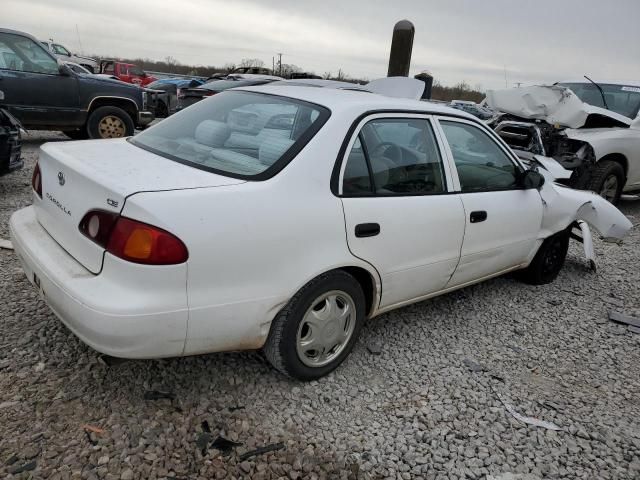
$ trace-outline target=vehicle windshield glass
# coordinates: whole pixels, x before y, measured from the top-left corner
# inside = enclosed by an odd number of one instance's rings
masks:
[[[327,108],[290,98],[249,92],[232,91],[219,94],[189,107],[179,114],[172,116],[130,140],[132,144],[175,161],[208,171],[234,177],[260,180],[272,176],[285,166],[304,146],[322,126],[329,116]]]
[[[129,75],[142,76],[144,76],[145,73],[142,68],[138,66],[132,65],[133,66],[129,66],[128,72],[129,70]]]
[[[607,105],[609,110],[633,119],[637,116],[640,108],[640,87],[636,86],[629,86],[622,84],[602,84],[601,82],[600,86],[603,90]],[[584,102],[597,107],[606,108],[603,101],[602,96],[598,88],[593,83],[561,83],[560,85],[569,88]]]
[[[61,45],[57,44],[53,44],[53,48],[56,54],[67,56],[71,56],[71,54],[66,48]]]

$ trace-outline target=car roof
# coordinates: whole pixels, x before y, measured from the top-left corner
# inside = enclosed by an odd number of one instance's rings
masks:
[[[235,90],[255,92],[288,97],[317,104],[328,108],[333,112],[351,109],[361,110],[362,112],[378,110],[413,111],[417,113],[438,114],[461,117],[478,122],[477,118],[469,114],[444,105],[419,100],[389,97],[361,90],[350,90],[330,88],[312,88],[305,86],[268,85],[239,87]]]

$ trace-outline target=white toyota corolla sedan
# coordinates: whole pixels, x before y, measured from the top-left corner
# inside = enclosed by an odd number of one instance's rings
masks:
[[[275,368],[302,381],[321,377],[336,368],[352,350],[365,319],[517,269],[525,281],[538,284],[553,281],[564,263],[572,227],[580,228],[588,257],[593,260],[589,223],[605,237],[622,238],[632,225],[624,215],[597,195],[560,186],[543,167],[526,168],[498,136],[469,114],[433,104],[364,92],[306,86],[281,85],[246,88],[214,95],[130,139],[52,143],[43,145],[33,176],[33,205],[13,214],[10,224],[12,240],[26,274],[56,315],[84,342],[107,355],[129,358],[151,358],[261,348]]]

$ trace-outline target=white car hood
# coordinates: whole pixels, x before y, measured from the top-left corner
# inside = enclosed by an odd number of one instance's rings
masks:
[[[557,85],[550,86],[537,86],[499,90],[488,90],[487,95],[487,102],[492,109],[524,118],[542,120],[552,125],[558,125],[571,128],[580,128],[585,126],[590,118],[594,116],[599,117],[600,123],[613,127],[627,127],[631,125],[632,120],[624,116],[611,111],[584,103],[568,88]]]

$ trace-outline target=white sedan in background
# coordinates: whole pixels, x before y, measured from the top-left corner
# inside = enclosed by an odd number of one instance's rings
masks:
[[[624,215],[597,195],[556,185],[548,172],[527,169],[497,135],[472,116],[447,107],[366,92],[304,86],[279,85],[245,88],[215,95],[129,139],[44,144],[33,177],[33,205],[13,214],[10,224],[12,239],[26,274],[58,317],[83,341],[98,351],[117,357],[150,358],[261,348],[278,371],[302,380],[316,379],[335,369],[351,351],[365,319],[514,270],[532,284],[551,282],[563,266],[572,227],[580,226],[588,254],[591,250],[588,222],[604,236],[622,238],[632,225]]]

